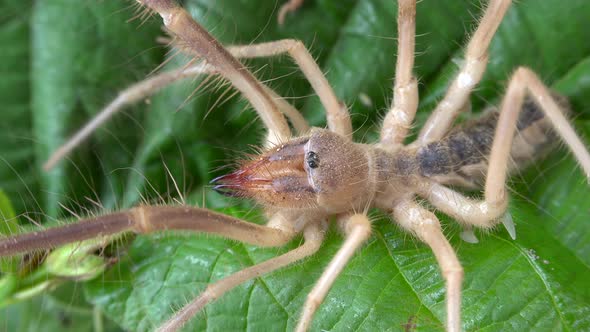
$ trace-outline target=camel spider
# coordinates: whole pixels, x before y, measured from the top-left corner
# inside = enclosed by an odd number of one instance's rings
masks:
[[[228,185],[231,186],[236,186],[243,185],[242,179],[238,177],[234,176],[232,177],[225,177],[226,182],[227,183],[221,184],[227,186],[225,187],[218,187],[218,189],[226,189]],[[338,119],[337,115],[335,120],[328,120],[328,123],[334,127],[335,128],[342,128],[339,130],[342,130],[344,134],[346,130],[349,130],[345,120],[343,125],[339,125],[338,123]],[[458,315],[457,311],[449,310],[449,316],[450,314],[449,321],[449,329],[457,328],[459,328],[455,325],[458,324],[458,319],[453,320],[454,315]],[[411,66],[404,66],[399,64],[404,62],[404,58],[403,56],[398,59],[398,66],[401,66],[407,69],[408,69],[407,73],[410,73],[408,77],[405,78],[407,78],[409,82],[415,83],[411,78]],[[396,77],[396,85],[399,89],[401,83],[399,81],[403,82],[403,75],[401,79],[399,73],[402,71],[398,70],[398,74]],[[396,90],[397,94],[395,100],[393,101],[397,102],[401,99],[403,99],[404,94],[399,95],[400,91],[401,90]],[[315,163],[315,157],[312,156],[314,155],[308,155],[308,160],[307,164],[310,165],[309,159],[312,163]],[[588,166],[587,161],[582,161],[581,164],[584,168],[585,166],[586,174],[588,171]],[[365,210],[364,208],[366,204],[362,204],[356,208],[358,209],[356,210],[361,211],[361,212]],[[455,301],[458,301],[458,290],[456,287],[457,291],[457,292],[453,293],[451,288],[451,293],[455,294],[456,296],[455,297],[451,296],[451,298],[455,299]],[[385,121],[387,122],[388,120],[393,122],[393,124],[396,124],[395,117],[393,120],[388,117],[386,117]],[[487,186],[486,188],[486,192],[490,191],[494,193],[494,190],[498,191],[500,189],[498,188],[494,189],[494,188],[488,190]],[[398,212],[398,219],[404,220],[405,216],[403,215],[399,215],[400,211],[396,211]],[[403,47],[404,44],[403,39],[403,34],[401,34],[402,38],[401,40],[400,38],[400,47]],[[384,131],[383,135],[386,141],[388,136],[392,136]],[[417,106],[415,102],[412,106],[408,108],[414,109],[414,112]],[[402,203],[406,205],[411,204],[410,202],[403,201],[398,204],[402,204]],[[399,143],[397,140],[401,139],[401,138],[394,139],[396,135],[393,135],[394,136],[392,142],[395,142]],[[495,182],[496,184],[501,183],[501,187],[503,186],[504,180]],[[413,50],[409,51],[406,49],[407,54],[413,54]],[[496,4],[499,3],[503,3],[507,5],[508,2],[497,1]],[[270,118],[265,119],[268,122],[270,122],[274,119]],[[320,133],[319,136],[325,135],[327,134],[321,134],[324,133],[319,131],[315,133]],[[365,219],[361,216],[356,217],[354,218],[359,218],[363,221]],[[504,176],[505,172],[500,172],[501,176],[499,177]],[[452,303],[456,303],[457,302],[449,301],[449,303],[452,307]],[[401,127],[400,129],[402,130],[409,124],[405,124],[407,125]],[[491,164],[495,165],[493,161],[494,157],[492,155],[492,160]],[[429,234],[425,233],[421,235],[423,236],[427,236]],[[499,20],[498,16],[493,16],[490,14],[491,17],[495,17]],[[435,199],[435,197],[424,197],[426,198]],[[332,111],[336,112],[336,108],[332,108]],[[328,106],[327,108],[328,112],[330,112],[330,108]],[[414,208],[420,209],[420,207],[416,206]],[[526,76],[527,72],[524,72],[523,76],[524,75]],[[404,23],[404,20],[400,20],[400,22]],[[453,306],[456,310],[457,306],[457,305]],[[472,47],[468,47],[468,52],[469,50]],[[270,138],[272,139],[274,135],[273,134]],[[490,8],[494,8],[493,4]],[[264,116],[260,116],[263,118],[263,122],[264,120]],[[320,164],[322,159],[320,156]],[[457,286],[457,282],[453,285]],[[227,182],[228,178],[231,181]],[[437,202],[442,204],[442,202],[438,201]],[[432,218],[433,220],[437,220],[433,217]],[[465,220],[466,223],[470,220]],[[399,54],[405,54],[401,52],[400,52]],[[399,105],[395,105],[394,103],[394,106],[401,106]],[[405,107],[404,108],[402,104],[402,109],[406,108]],[[452,180],[456,180],[454,179],[450,179],[449,181]],[[235,235],[238,236],[244,236],[242,235]],[[476,49],[481,49],[477,47],[476,47]],[[469,89],[472,86],[468,86]],[[511,138],[511,135],[507,136]],[[583,146],[581,150],[584,150]],[[424,191],[420,193],[424,194]],[[435,204],[436,206],[436,202],[432,202]],[[416,88],[414,87],[414,92]],[[485,23],[485,19],[484,18],[484,23]],[[241,173],[242,175],[245,173]],[[442,236],[438,239],[442,238]],[[223,71],[222,74],[224,74]],[[476,35],[477,37],[477,32]],[[413,40],[413,35],[412,38]],[[281,130],[276,130],[279,131]],[[429,195],[424,195],[427,196]],[[362,202],[365,203],[367,202]],[[485,24],[484,25],[485,28]]]

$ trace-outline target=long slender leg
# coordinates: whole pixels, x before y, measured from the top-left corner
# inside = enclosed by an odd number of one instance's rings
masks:
[[[201,56],[218,70],[222,76],[230,81],[235,88],[241,92],[256,110],[261,119],[269,131],[268,140],[274,143],[285,141],[290,138],[290,131],[286,120],[280,112],[272,97],[267,93],[260,82],[234,57],[228,51],[191,17],[189,13],[173,0],[138,0],[138,2],[150,8],[160,14],[166,27],[188,47]]]
[[[325,232],[327,228],[327,222],[311,222],[304,230],[305,243],[301,246],[280,256],[268,260],[237,272],[206,287],[205,291],[178,312],[164,324],[158,328],[158,331],[165,332],[176,331],[203,308],[207,304],[214,301],[230,290],[246,281],[250,280],[279,269],[316,253],[323,241]]]
[[[394,219],[402,226],[414,234],[431,248],[441,268],[443,277],[446,282],[447,322],[447,331],[454,332],[459,332],[461,329],[461,285],[463,277],[463,269],[453,249],[441,230],[440,222],[434,214],[420,206],[416,203],[409,199],[404,199],[393,208]]]
[[[282,97],[269,87],[265,85],[263,86],[267,92],[273,99],[279,108],[279,109],[289,120],[293,126],[296,132],[300,134],[307,133],[310,129],[309,123],[307,121],[298,110],[289,103]]]
[[[123,92],[91,121],[55,152],[44,165],[44,169],[48,170],[77,146],[98,127],[126,105],[142,99],[174,81],[206,73],[219,72],[231,81],[239,90],[243,92],[257,110],[263,121],[269,129],[267,140],[271,145],[289,137],[285,119],[276,112],[277,108],[289,118],[298,132],[308,131],[308,124],[297,111],[269,88],[257,81],[247,69],[235,58],[251,58],[275,56],[286,52],[291,55],[311,84],[326,109],[328,126],[332,130],[345,136],[350,136],[352,132],[350,117],[344,105],[339,101],[325,77],[303,44],[295,40],[283,40],[255,45],[233,46],[226,50],[212,37],[186,14],[187,13],[172,0],[146,0],[141,2],[157,10],[160,9],[167,25],[171,24],[170,17],[181,17],[185,21],[174,25],[176,34],[189,46],[182,44],[183,51],[205,57],[206,62],[183,70],[177,70],[160,74],[131,86]]]
[[[86,139],[98,128],[123,108],[146,98],[172,83],[182,79],[191,78],[201,75],[218,73],[210,63],[204,62],[188,67],[164,72],[134,84],[119,93],[117,97],[106,106],[89,122],[53,153],[43,166],[46,171],[53,168],[55,164],[65,157]],[[265,92],[271,96],[281,112],[287,116],[298,133],[305,133],[310,129],[307,122],[297,110],[266,85],[263,85]],[[231,54],[238,58],[246,58],[269,57],[277,54],[273,49],[270,53],[267,46],[259,49],[258,45],[240,45],[227,47]],[[329,85],[327,89],[322,89],[328,93],[334,97],[325,97],[324,99],[336,98]],[[307,70],[316,74],[323,75],[314,63],[316,68]],[[302,63],[308,60],[301,60]]]
[[[485,187],[485,201],[477,201],[471,200],[456,192],[439,184],[430,184],[421,189],[419,193],[444,212],[467,223],[482,227],[491,227],[505,209],[507,198],[505,183],[508,170],[508,163],[513,139],[516,132],[516,125],[527,91],[553,125],[554,129],[563,140],[577,159],[579,164],[585,173],[589,183],[590,181],[590,153],[577,135],[551,94],[535,74],[529,69],[520,67],[514,74],[511,79],[501,105],[500,113],[491,152]]]
[[[142,100],[166,86],[174,82],[182,79],[196,76],[202,74],[207,74],[214,73],[215,69],[210,65],[206,63],[201,63],[197,65],[161,73],[152,77],[132,85],[126,89],[120,92],[118,96],[103,109],[89,122],[54,152],[42,167],[46,170],[53,168],[57,162],[63,158],[82,142],[99,127],[126,106]]]
[[[320,99],[322,104],[326,110],[328,128],[333,131],[349,138],[352,134],[352,126],[349,114],[345,104],[340,102],[325,76],[305,46],[301,41],[292,39],[283,39],[275,41],[249,45],[228,46],[227,49],[234,57],[241,59],[269,57],[279,56],[285,53],[289,54],[300,69]],[[198,52],[193,54],[198,56]],[[413,45],[412,47],[412,56],[413,54]],[[190,48],[187,52],[191,52]]]
[[[326,110],[327,120],[329,129],[344,136],[350,137],[352,133],[352,126],[349,114],[345,105],[338,100],[335,93],[321,70],[305,46],[301,41],[292,39],[284,39],[280,40],[249,45],[236,45],[227,47],[227,51],[237,58],[242,59],[258,58],[279,56],[285,53],[289,54],[298,66],[311,85]],[[198,52],[182,45],[178,45],[183,52],[199,57],[201,56]]]
[[[404,140],[415,116],[418,105],[418,92],[417,81],[412,73],[414,62],[415,36],[416,4],[416,0],[400,0],[398,3],[398,49],[394,89],[394,100],[383,122],[381,133],[381,146],[393,149],[403,143]]]
[[[303,307],[302,315],[296,328],[296,332],[302,332],[307,331],[312,321],[314,314],[324,299],[335,280],[358,248],[370,238],[371,230],[371,223],[366,215],[357,214],[341,221],[346,238],[344,243],[330,263],[312,290],[309,294]]]
[[[590,181],[590,155],[585,145],[578,136],[561,109],[549,91],[533,71],[528,68],[520,67],[514,73],[509,83],[506,94],[502,101],[500,114],[492,147],[487,177],[485,194],[493,198],[503,195],[504,185],[506,179],[511,145],[516,131],[516,125],[527,91],[551,122],[555,130],[574,155],[586,175],[588,181]]]
[[[293,229],[287,219],[280,215],[276,215],[268,223],[273,227],[261,226],[205,209],[182,206],[141,206],[128,210],[87,219],[83,221],[49,229],[0,239],[0,257],[13,255],[34,250],[54,248],[65,244],[124,232],[148,233],[156,231],[175,230],[184,230],[215,234],[246,243],[261,246],[277,246],[284,245],[294,237],[298,231]]]
[[[489,228],[495,225],[499,217],[505,213],[507,207],[508,199],[506,195],[499,200],[494,200],[490,199],[486,196],[484,200],[471,199],[460,193],[443,185],[434,182],[430,182],[420,187],[417,193],[428,200],[433,206],[464,224],[485,228]]]
[[[339,101],[329,83],[319,67],[305,46],[301,41],[289,39],[285,39],[272,42],[263,43],[252,45],[248,48],[242,47],[239,51],[229,46],[228,50],[240,58],[263,57],[268,57],[288,53],[299,67],[320,99],[326,111],[328,128],[333,131],[346,137],[351,137],[352,133],[352,126],[349,113],[345,105]]]
[[[328,126],[332,130],[345,136],[351,136],[352,130],[350,116],[345,107],[338,99],[325,77],[303,44],[299,41],[286,39],[278,41],[251,45],[242,45],[230,46],[226,49],[236,58],[256,58],[276,56],[285,53],[289,53],[300,67],[302,71],[318,95],[326,110]],[[170,84],[179,80],[205,74],[217,73],[217,69],[208,62],[204,62],[193,66],[161,73],[150,78],[132,85],[123,91],[88,123],[57,150],[53,153],[43,166],[44,170],[49,170],[88,137],[91,133],[126,106],[141,100]],[[309,127],[306,121],[298,111],[266,85],[262,85],[264,90],[272,99],[282,113],[286,115],[299,133],[307,132]],[[190,53],[190,49],[183,50]]]
[[[417,142],[422,145],[429,142],[435,141],[443,137],[448,131],[459,112],[463,109],[474,86],[481,80],[487,64],[488,56],[488,49],[491,41],[507,10],[511,3],[511,0],[490,0],[489,4],[479,26],[468,44],[465,56],[465,62],[449,88],[443,99],[439,103],[434,111],[422,129]]]
[[[304,0],[288,0],[288,2],[282,5],[280,9],[279,8],[278,19],[278,23],[279,25],[283,25],[287,14],[295,11],[303,4]]]

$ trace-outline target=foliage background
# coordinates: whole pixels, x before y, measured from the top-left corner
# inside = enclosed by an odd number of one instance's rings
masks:
[[[162,33],[159,19],[125,22],[134,15],[132,2],[113,0],[69,0],[35,1],[1,0],[0,5],[0,104],[0,188],[5,191],[17,214],[26,212],[41,223],[72,219],[66,208],[81,213],[97,209],[87,198],[101,202],[105,209],[126,208],[145,199],[153,202],[170,201],[177,196],[171,177],[178,181],[188,201],[261,222],[261,216],[246,203],[223,199],[206,188],[210,178],[223,172],[216,169],[253,148],[263,129],[241,98],[224,99],[226,89],[215,86],[200,90],[187,101],[198,82],[178,83],[112,120],[68,160],[49,173],[40,172],[40,165],[53,150],[128,84],[145,77],[168,56],[166,48],[154,42]],[[465,268],[463,316],[465,330],[590,330],[590,241],[588,184],[564,149],[512,180],[513,198],[510,209],[517,225],[518,240],[512,241],[503,229],[479,234],[480,244],[472,245],[458,240],[458,228],[448,219],[444,227]],[[102,321],[106,330],[150,330],[209,282],[293,248],[261,249],[203,236],[162,234],[138,237],[127,245],[114,246],[118,263],[93,281],[82,283],[66,282],[56,290],[0,310],[0,330],[15,331],[91,330]],[[224,43],[246,43],[287,38],[301,38],[317,58],[340,97],[350,105],[358,140],[372,141],[390,98],[395,59],[395,0],[311,0],[281,28],[275,24],[277,1],[187,0],[183,4]],[[410,325],[421,331],[442,331],[444,319],[444,286],[432,253],[381,215],[375,225],[375,236],[356,256],[335,285],[315,318],[313,330],[400,330]],[[511,8],[492,44],[488,73],[472,99],[475,111],[490,103],[497,103],[510,73],[519,65],[531,66],[550,85],[571,98],[576,125],[583,136],[590,132],[590,31],[584,27],[590,12],[589,1],[521,0]],[[206,309],[186,330],[292,330],[305,296],[343,240],[333,231],[319,253],[312,259],[243,285]],[[421,102],[418,122],[422,123],[441,95],[461,56],[461,50],[481,11],[480,1],[423,1],[418,5],[416,74],[420,79]],[[264,79],[296,105],[314,125],[323,125],[323,111],[302,76],[287,57],[249,63]],[[177,55],[163,67],[176,67],[187,60]],[[367,96],[372,105],[359,102]]]

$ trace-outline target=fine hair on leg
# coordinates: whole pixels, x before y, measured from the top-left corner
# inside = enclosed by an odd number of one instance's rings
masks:
[[[251,45],[247,48],[243,47],[239,51],[229,47],[230,52],[241,58],[267,57],[276,56],[286,53],[291,56],[304,75],[319,98],[326,111],[326,120],[329,129],[345,137],[351,137],[352,133],[352,125],[350,116],[345,105],[338,100],[335,93],[319,67],[305,46],[301,41],[290,39],[281,40]]]
[[[288,228],[272,228],[251,223],[226,215],[205,209],[182,206],[140,206],[127,211],[123,211],[96,217],[39,232],[28,233],[0,240],[0,257],[36,250],[54,248],[69,243],[85,240],[99,236],[105,236],[130,231],[142,234],[158,231],[175,230],[184,230],[214,234],[246,243],[262,246],[278,246],[286,244],[294,237],[295,233],[283,230]],[[281,221],[282,217],[276,219]],[[269,223],[273,222],[272,217]]]
[[[304,0],[287,0],[287,3],[283,4],[280,8],[278,13],[277,20],[279,25],[283,25],[285,21],[285,18],[288,13],[296,11],[299,7],[303,4]]]
[[[422,128],[419,135],[417,143],[421,145],[440,139],[446,134],[451,127],[454,120],[460,111],[464,109],[471,91],[481,79],[485,70],[488,59],[488,48],[493,37],[512,1],[510,0],[490,0],[479,25],[468,44],[465,56],[465,60],[454,80],[453,80],[444,97],[439,103]]]
[[[501,104],[499,117],[492,145],[485,185],[484,196],[484,201],[478,201],[470,199],[459,193],[438,183],[429,182],[421,187],[418,193],[440,210],[464,223],[486,228],[492,227],[506,209],[508,199],[505,184],[508,173],[508,165],[513,138],[516,133],[516,124],[527,94],[529,94],[553,126],[553,128],[573,154],[590,182],[590,154],[567,119],[565,114],[549,91],[533,72],[529,69],[521,67],[515,71],[510,81],[505,95]]]
[[[319,306],[323,301],[334,282],[359,247],[367,241],[371,234],[371,223],[367,216],[363,214],[356,214],[351,216],[342,216],[340,222],[345,234],[345,240],[342,246],[328,265],[315,285],[307,297],[303,307],[301,316],[295,330],[299,332],[307,331],[311,325],[314,315]]]
[[[319,222],[310,222],[303,231],[305,241],[303,245],[284,254],[255,265],[244,269],[207,286],[205,290],[197,297],[175,314],[157,330],[161,332],[168,332],[178,330],[208,304],[214,301],[230,290],[246,281],[256,278],[294,263],[316,253],[322,244],[327,227],[327,222],[323,221]]]
[[[177,81],[202,75],[207,75],[220,73],[215,67],[206,61],[193,65],[160,73],[136,83],[123,90],[90,121],[55,151],[51,155],[42,167],[47,171],[52,168],[86,139],[100,126],[125,107],[142,100]],[[350,135],[351,131],[350,118],[345,108],[338,100],[321,71],[305,47],[301,42],[293,40],[282,40],[280,41],[249,45],[234,45],[226,48],[234,57],[242,59],[268,57],[276,56],[288,52],[301,67],[304,74],[309,80],[326,109],[329,127],[344,135]],[[289,120],[297,132],[301,134],[309,131],[309,125],[299,111],[268,87],[261,83],[267,94],[272,97],[278,108]],[[183,49],[184,52],[188,52],[192,54],[190,49]]]
[[[412,74],[414,63],[415,41],[416,0],[400,0],[398,3],[398,49],[395,76],[393,103],[383,121],[381,132],[380,143],[382,147],[394,150],[402,144],[413,122],[418,106],[418,84],[416,79]]]
[[[232,86],[242,93],[255,109],[268,130],[267,140],[273,143],[283,142],[290,138],[290,131],[286,120],[283,115],[279,112],[278,107],[271,96],[267,93],[260,82],[254,77],[252,73],[225,49],[222,45],[191,17],[189,13],[174,0],[138,0],[138,2],[150,8],[160,14],[167,29],[177,37],[187,47],[204,58],[219,71],[220,75],[231,82]]]
[[[396,222],[416,236],[431,248],[441,269],[443,277],[446,282],[446,286],[447,320],[446,324],[448,332],[457,332],[461,331],[461,286],[463,278],[463,269],[458,259],[454,250],[442,232],[440,223],[436,216],[410,199],[407,198],[396,204],[393,210],[394,218]]]

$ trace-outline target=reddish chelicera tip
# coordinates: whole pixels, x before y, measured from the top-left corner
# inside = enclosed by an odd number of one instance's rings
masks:
[[[293,190],[293,188],[289,188],[291,184],[297,187],[303,187],[302,182],[307,182],[307,176],[304,169],[304,160],[306,139],[297,139],[290,142],[271,149],[263,153],[253,160],[245,163],[234,172],[216,178],[211,181],[214,190],[226,196],[239,197],[251,197],[255,198],[264,192],[273,194]]]
[[[249,193],[257,189],[263,189],[272,185],[272,180],[269,173],[266,178],[261,174],[260,169],[264,169],[264,164],[268,162],[268,158],[260,158],[260,159],[247,164],[235,171],[231,173],[217,177],[209,183],[214,184],[213,190],[214,190],[226,196],[235,197],[239,197],[250,196]]]

